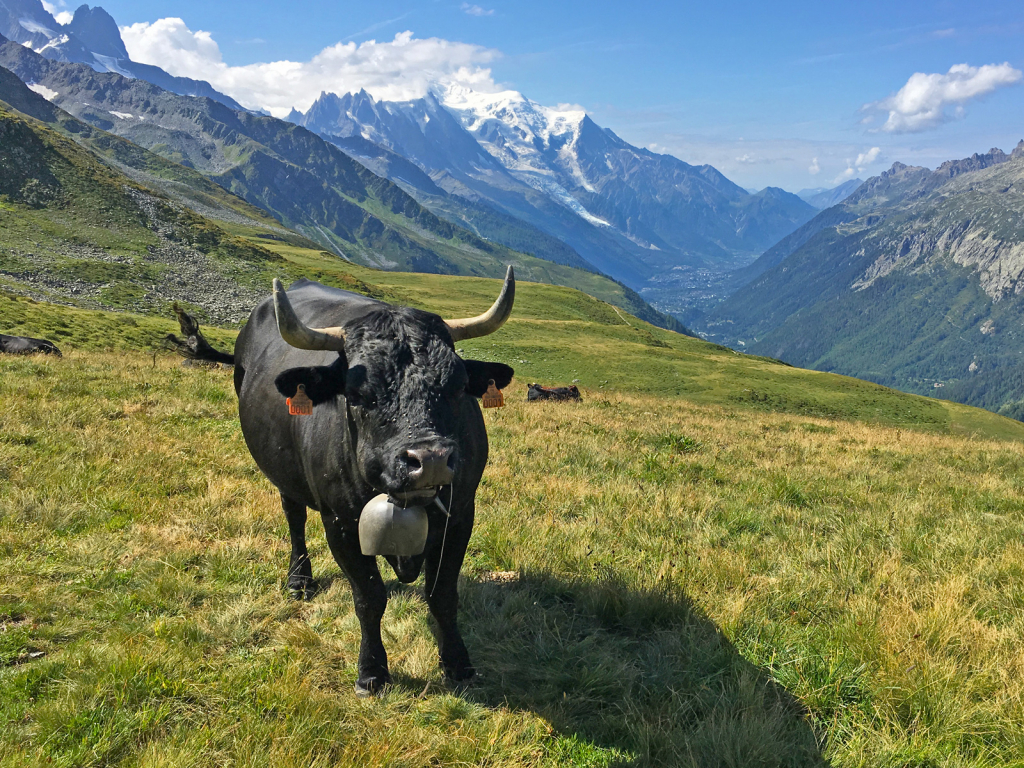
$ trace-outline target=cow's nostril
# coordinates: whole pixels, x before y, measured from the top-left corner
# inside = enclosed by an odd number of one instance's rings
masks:
[[[406,450],[401,456],[401,460],[405,465],[408,479],[418,488],[433,487],[449,484],[454,473],[455,465],[454,449],[448,447],[438,449],[426,448],[415,448]]]

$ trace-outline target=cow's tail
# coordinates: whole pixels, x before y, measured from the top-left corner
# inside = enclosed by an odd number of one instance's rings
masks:
[[[187,359],[220,363],[228,365],[234,365],[234,356],[220,351],[211,346],[203,335],[195,318],[181,309],[176,302],[173,309],[178,319],[183,338],[179,338],[173,334],[168,334],[165,338],[165,346]]]

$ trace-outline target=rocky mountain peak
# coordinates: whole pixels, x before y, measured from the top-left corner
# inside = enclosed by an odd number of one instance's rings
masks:
[[[129,60],[129,55],[125,47],[115,20],[101,7],[91,7],[83,4],[75,12],[73,20],[63,28],[71,33],[93,53],[117,59]]]
[[[1022,139],[1014,149],[1011,154],[1011,158],[1016,159],[1024,157],[1024,139]]]
[[[975,153],[970,157],[958,160],[947,161],[941,164],[935,173],[944,178],[952,178],[962,174],[984,169],[1007,161],[1011,157],[998,148],[991,148],[988,153],[983,154]]]
[[[888,171],[884,171],[879,175],[883,178],[891,178],[906,170],[909,166],[896,160]]]
[[[0,0],[0,33],[13,42],[26,44],[35,49],[45,45],[52,39],[60,35],[61,27],[44,7],[41,0]]]

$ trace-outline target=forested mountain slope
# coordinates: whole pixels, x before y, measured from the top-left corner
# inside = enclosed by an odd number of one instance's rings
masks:
[[[823,212],[760,259],[763,273],[712,311],[701,326],[709,338],[806,367],[842,372],[911,391],[930,393],[1024,417],[1024,141],[1009,155],[997,150],[944,164],[934,171],[895,164],[891,170],[868,181],[842,203]]]

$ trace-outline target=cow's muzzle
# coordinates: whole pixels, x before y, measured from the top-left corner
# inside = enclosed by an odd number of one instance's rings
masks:
[[[455,447],[447,446],[445,447],[420,447],[406,450],[400,460],[405,463],[407,470],[407,476],[410,490],[417,490],[427,487],[435,487],[450,484],[454,475],[455,463]]]
[[[398,457],[398,475],[395,479],[399,481],[388,493],[392,498],[404,504],[426,504],[435,498],[440,487],[451,484],[453,479],[457,460],[455,448],[451,446],[430,446],[406,449]]]

